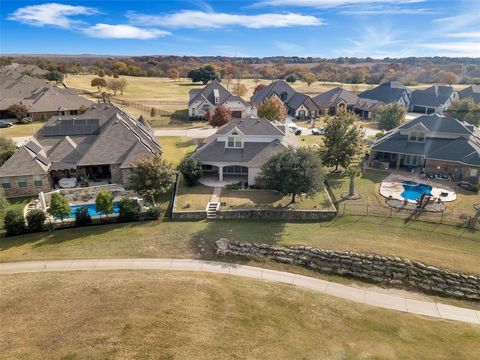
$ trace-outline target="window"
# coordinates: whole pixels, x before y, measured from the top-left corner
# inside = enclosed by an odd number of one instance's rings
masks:
[[[473,178],[476,178],[478,174],[478,169],[470,168],[469,172],[469,176]]]
[[[5,189],[9,189],[11,188],[10,179],[8,178],[2,178],[2,187]]]
[[[192,116],[195,116],[195,108],[192,108]]]
[[[242,139],[238,134],[237,132],[233,132],[229,137],[228,135],[227,144],[227,148],[242,148],[243,146]]]
[[[34,186],[37,187],[41,187],[43,185],[42,178],[40,175],[35,175],[34,178]]]
[[[411,131],[409,137],[409,141],[418,142],[424,142],[425,140],[425,133],[421,131]]]
[[[27,187],[27,185],[26,181],[24,177],[18,177],[17,179],[17,183],[19,188],[23,188]]]

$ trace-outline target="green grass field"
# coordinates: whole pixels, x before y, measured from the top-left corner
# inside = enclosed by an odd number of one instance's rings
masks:
[[[472,359],[480,357],[478,342],[480,331],[478,326],[426,318],[366,306],[289,286],[220,275],[148,271],[82,272],[2,275],[0,279],[2,288],[2,299],[0,303],[0,343],[3,359],[35,358],[52,359],[152,359],[420,359]]]
[[[372,217],[346,216],[330,222],[289,222],[250,220],[194,221],[175,222],[167,221],[106,225],[60,230],[50,233],[40,233],[1,239],[0,248],[0,262],[48,259],[155,257],[194,258],[216,259],[214,242],[223,237],[235,240],[242,240],[281,245],[296,245],[301,244],[328,249],[347,250],[400,256],[457,271],[479,273],[478,262],[480,255],[480,232],[449,226],[417,222],[405,224],[404,220]]]
[[[4,128],[0,129],[0,136],[9,138],[16,137],[21,137],[32,136],[45,124],[42,122],[34,122],[30,124],[16,124],[9,128]]]

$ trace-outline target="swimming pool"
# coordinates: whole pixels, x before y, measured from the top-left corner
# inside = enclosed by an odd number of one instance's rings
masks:
[[[96,206],[93,202],[93,204],[74,205],[70,205],[71,211],[71,213],[69,217],[71,219],[75,219],[76,210],[79,208],[83,206],[87,207],[89,216],[95,216],[104,215],[104,213],[103,212],[99,212],[96,210]],[[113,214],[118,214],[119,212],[119,202],[114,202],[113,205]]]
[[[412,181],[405,181],[401,183],[404,189],[404,190],[401,194],[401,196],[405,199],[416,201],[420,199],[423,194],[425,193],[426,197],[431,195],[432,187],[428,185],[424,184],[420,184]]]

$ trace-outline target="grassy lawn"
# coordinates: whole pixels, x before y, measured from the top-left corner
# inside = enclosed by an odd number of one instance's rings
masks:
[[[2,298],[0,306],[2,358],[7,359],[30,358],[70,359],[90,358],[225,359],[306,359],[329,358],[334,359],[373,358],[404,359],[471,359],[480,357],[478,343],[480,328],[473,325],[437,320],[375,308],[289,286],[220,275],[148,271],[127,271],[103,272],[84,271],[80,272],[5,275],[1,276]]]
[[[480,231],[472,232],[462,228],[418,222],[405,224],[404,220],[372,217],[347,216],[328,222],[293,222],[238,220],[180,222],[160,221],[126,224],[106,225],[57,231],[52,233],[41,233],[0,239],[0,261],[20,261],[40,259],[48,259],[152,257],[195,258],[216,258],[214,246],[214,242],[223,237],[231,239],[283,245],[302,244],[320,248],[356,251],[401,256],[457,271],[479,273],[478,262],[480,255]]]
[[[33,136],[44,124],[44,122],[33,122],[30,124],[16,124],[9,128],[4,128],[0,129],[0,136],[9,138],[16,137],[22,137]]]
[[[183,159],[186,154],[192,153],[195,149],[197,145],[201,140],[199,139],[192,139],[188,137],[174,136],[170,136],[166,137],[158,137],[158,139],[164,152],[163,157],[166,161],[171,162],[175,167]]]
[[[22,198],[18,198],[8,199],[10,205],[8,206],[7,210],[10,209],[18,209],[23,210],[26,205],[34,198],[31,197],[20,197]],[[3,216],[0,216],[0,236],[4,236],[4,220]]]
[[[198,184],[193,187],[187,186],[184,180],[181,174],[179,184],[177,191],[176,202],[176,209],[182,211],[187,211],[192,210],[196,211],[201,210],[205,211],[207,205],[211,198],[213,192],[213,188]]]
[[[329,210],[334,209],[333,205],[330,201],[326,192],[320,192],[311,197],[301,196],[297,196],[296,203],[291,205],[291,196],[285,196],[275,191],[261,190],[233,190],[223,189],[219,200],[226,203],[226,206],[222,206],[222,209],[257,209],[261,208],[266,209],[286,209],[317,210]]]

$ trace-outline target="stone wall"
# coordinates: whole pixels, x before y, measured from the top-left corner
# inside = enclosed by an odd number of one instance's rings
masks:
[[[245,210],[220,210],[216,212],[219,219],[262,219],[285,220],[330,220],[336,217],[337,212],[333,210],[329,211],[299,210],[263,210],[259,209]]]
[[[473,301],[480,301],[480,276],[476,275],[455,273],[423,264],[419,262],[397,257],[341,251],[334,251],[319,249],[303,246],[281,247],[272,245],[233,241],[226,239],[219,239],[217,243],[217,255],[231,255],[252,258],[266,257],[278,262],[295,264],[320,272],[357,278],[382,285],[412,289],[418,291],[463,299]]]
[[[10,184],[10,188],[4,188],[5,197],[10,198],[28,196],[35,196],[42,192],[47,192],[52,190],[52,186],[50,177],[46,174],[41,174],[43,175],[39,175],[42,181],[42,186],[35,186],[34,180],[34,176],[23,176],[26,183],[26,187],[19,187],[18,183],[19,177],[8,177]]]

